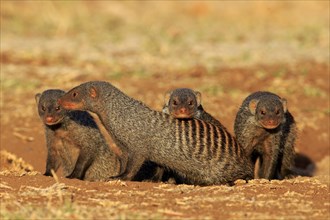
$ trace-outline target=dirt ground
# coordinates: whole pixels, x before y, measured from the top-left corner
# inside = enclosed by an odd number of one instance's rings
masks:
[[[103,35],[99,38],[73,35],[78,31],[70,26],[71,18],[68,13],[74,6],[62,6],[55,4],[40,6],[26,5],[30,10],[39,11],[41,20],[46,18],[50,27],[57,18],[61,22],[54,30],[50,28],[38,32],[35,26],[29,29],[22,25],[31,22],[41,29],[43,24],[33,18],[28,10],[22,9],[22,14],[15,12],[16,5],[8,3],[2,5],[1,50],[1,138],[0,183],[1,219],[185,219],[330,219],[330,174],[329,121],[330,117],[329,94],[329,42],[324,40],[329,34],[329,25],[322,26],[325,19],[311,16],[309,27],[315,25],[315,34],[300,35],[305,29],[295,29],[286,25],[292,18],[287,14],[294,15],[303,10],[318,16],[323,9],[329,8],[329,4],[319,6],[314,4],[286,9],[287,4],[256,4],[260,9],[249,9],[257,14],[248,19],[269,18],[261,12],[265,9],[278,10],[279,15],[284,11],[287,20],[281,21],[272,18],[276,27],[288,35],[276,36],[256,33],[257,40],[242,32],[219,39],[202,34],[211,27],[202,26],[215,16],[209,4],[180,5],[176,10],[183,13],[176,25],[171,26],[166,21],[170,15],[165,15],[174,5],[167,3],[159,15],[163,30],[149,19],[156,15],[149,11],[141,20],[152,27],[146,40],[143,28],[135,26],[134,20],[138,15],[131,13],[129,18],[122,16],[132,9],[142,7],[132,3],[126,3],[126,9],[119,3],[113,3],[112,8],[107,10],[102,3],[91,10],[88,3],[80,5],[83,10],[76,13],[90,13],[100,10],[100,16],[104,13],[114,13],[116,19],[108,21],[111,28],[126,24],[125,32],[119,26],[110,41],[104,39]],[[286,180],[253,180],[246,183],[239,179],[234,186],[219,185],[207,187],[161,183],[121,181],[94,182],[66,179],[58,172],[54,178],[41,175],[45,171],[46,151],[43,125],[38,117],[34,94],[50,88],[58,88],[66,90],[89,80],[108,80],[127,94],[145,103],[153,109],[162,110],[164,92],[179,87],[189,87],[201,92],[204,109],[221,121],[232,134],[235,115],[243,99],[253,91],[266,90],[274,92],[288,100],[288,108],[295,118],[299,130],[296,144],[297,156],[295,166],[302,176]],[[191,39],[177,29],[187,24],[185,18],[197,17],[198,31],[191,33]],[[233,7],[227,4],[228,10],[222,19],[235,15],[230,13]],[[291,23],[301,25],[300,20],[295,16]],[[159,32],[167,34],[164,39],[154,35]],[[205,41],[196,47],[199,37]],[[228,48],[243,52],[229,53]],[[122,34],[127,33],[133,35],[123,39]],[[265,27],[261,25],[253,28],[259,30]],[[89,22],[77,14],[82,21]],[[93,32],[87,24],[86,30]],[[269,56],[264,54],[271,49]],[[282,54],[284,59],[277,59]],[[113,8],[119,9],[115,14]],[[230,19],[223,22],[230,23]]]
[[[306,174],[314,177],[300,177],[289,180],[280,181],[254,180],[246,184],[240,181],[234,186],[215,186],[205,187],[159,183],[135,182],[118,182],[96,183],[65,179],[58,173],[59,180],[41,175],[44,171],[46,154],[45,141],[42,125],[37,116],[32,92],[15,98],[17,105],[4,105],[2,109],[2,116],[4,120],[15,112],[19,114],[18,119],[2,125],[1,134],[1,149],[14,154],[14,159],[9,155],[3,153],[1,161],[0,185],[3,216],[10,216],[18,210],[22,216],[33,216],[28,213],[36,207],[44,207],[33,215],[39,217],[46,216],[55,218],[59,216],[73,218],[79,213],[79,218],[91,216],[91,213],[84,213],[84,207],[92,212],[92,217],[121,218],[191,218],[220,219],[225,218],[272,219],[276,218],[299,219],[328,219],[330,206],[329,199],[329,156],[328,127],[329,113],[314,113],[326,109],[327,102],[321,99],[309,98],[297,90],[293,95],[286,96],[290,104],[290,110],[296,118],[299,128],[299,137],[297,143],[298,156],[297,165]],[[117,85],[128,90],[135,97],[146,102],[156,109],[160,109],[161,103],[158,97],[167,89],[178,86],[173,77],[157,75],[142,80],[144,86],[140,86],[141,79],[124,79],[115,81]],[[280,67],[272,66],[252,67],[254,68],[222,69],[226,74],[216,74],[209,76],[208,80],[233,88],[240,84],[241,89],[253,91],[259,89],[260,81],[243,84],[240,76],[262,70],[273,71]],[[242,98],[232,99],[217,98],[209,95],[204,98],[204,106],[227,126],[231,132],[236,107],[240,104]],[[326,92],[329,88],[327,84],[327,66],[315,63],[305,65],[310,71],[309,78],[305,76],[306,82],[312,84],[315,77],[321,79],[319,88]],[[198,83],[204,79],[204,73],[198,73],[193,71],[184,74],[192,74],[192,82],[187,84],[190,88],[198,87]],[[293,72],[287,75],[285,81],[296,81],[296,76]],[[52,209],[57,206],[66,208],[59,208],[64,213],[57,213]],[[33,113],[27,117],[23,114],[31,108]],[[305,117],[313,118],[313,124],[309,121],[303,122]],[[87,76],[80,82],[95,79]],[[169,87],[163,88],[156,82],[161,82]],[[272,82],[271,78],[265,78],[264,83]],[[9,97],[4,96],[4,102],[9,102]],[[32,170],[37,172],[27,172],[23,170]],[[248,84],[247,88],[241,87]],[[226,109],[229,105],[231,110]]]

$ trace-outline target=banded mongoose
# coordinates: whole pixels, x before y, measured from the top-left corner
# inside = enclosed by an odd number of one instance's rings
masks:
[[[42,94],[38,93],[35,97],[38,107],[38,112],[41,119],[44,124],[48,152],[47,153],[46,170],[44,175],[51,176],[51,168],[56,172],[62,164],[64,177],[82,179],[91,181],[106,180],[120,173],[120,167],[119,160],[109,148],[92,118],[87,112],[81,111],[69,111],[64,109],[58,105],[57,101],[66,91],[52,89],[44,91]]]
[[[194,118],[199,119],[212,124],[216,126],[224,127],[220,122],[204,110],[201,104],[201,93],[188,88],[179,88],[166,93],[165,98],[165,103],[163,108],[163,112],[171,115],[175,118],[185,119]]]
[[[162,111],[165,113],[170,115],[175,118],[182,119],[189,119],[196,118],[220,127],[226,129],[220,122],[204,110],[201,104],[201,93],[188,88],[178,88],[171,91],[165,93],[164,104]],[[182,178],[174,172],[170,177],[175,179],[177,183],[178,182],[183,182]]]
[[[258,91],[248,96],[243,102],[236,116],[234,127],[235,134],[238,142],[243,147],[254,162],[259,158],[260,160],[260,168],[258,174],[259,178],[274,179],[282,179],[290,176],[293,174],[291,170],[294,164],[295,154],[294,146],[296,135],[296,125],[293,117],[287,108],[287,101],[275,94],[270,92]]]
[[[138,172],[134,177],[132,180],[135,181],[151,181],[153,182],[166,181],[170,178],[167,176],[171,176],[171,172],[150,161],[146,161]],[[124,165],[125,167],[126,165],[127,159],[127,155],[123,153],[119,147],[114,143],[114,141],[111,136],[107,131],[102,122],[97,114],[90,111],[87,112],[91,115],[100,131],[106,142],[111,149],[115,154],[117,156],[121,158],[120,163],[121,168],[121,172],[123,172]],[[180,178],[175,178],[176,182],[180,183]]]
[[[144,162],[148,160],[173,170],[183,177],[187,183],[198,185],[207,185],[231,183],[237,179],[249,179],[253,177],[253,172],[252,163],[246,156],[243,150],[226,130],[200,120],[193,119],[189,120],[182,120],[176,119],[164,113],[152,110],[141,102],[129,97],[111,84],[107,82],[99,81],[90,81],[82,84],[72,89],[59,99],[58,102],[64,109],[90,111],[97,114],[119,148],[129,155],[125,172],[118,176],[120,178],[124,180],[131,180]]]

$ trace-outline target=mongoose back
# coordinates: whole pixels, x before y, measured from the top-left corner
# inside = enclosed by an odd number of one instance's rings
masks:
[[[194,118],[213,124],[213,125],[221,127],[222,129],[226,129],[220,122],[204,110],[201,104],[201,92],[197,91],[187,88],[178,88],[173,90],[166,93],[164,100],[164,105],[162,111],[165,113],[170,115],[175,118],[182,119],[190,119]],[[172,173],[171,177],[174,176],[174,179],[178,180],[179,183],[181,177]]]
[[[61,90],[47,90],[40,94],[36,94],[35,97],[38,107],[38,112],[41,119],[44,124],[45,130],[48,154],[46,164],[46,170],[44,175],[51,176],[51,168],[55,171],[62,165],[64,177],[75,178],[93,181],[101,180],[105,180],[111,177],[119,174],[119,161],[115,155],[110,150],[104,140],[91,116],[87,112],[81,111],[73,111],[69,112],[58,105],[57,101],[65,92]]]
[[[216,119],[204,110],[201,104],[201,93],[188,88],[179,88],[168,92],[165,96],[165,103],[163,108],[163,112],[169,114],[175,118],[184,119],[189,119],[194,118],[199,119],[217,126],[224,128],[224,126]]]
[[[248,96],[243,102],[236,116],[234,127],[235,134],[238,142],[246,151],[249,156],[255,161],[259,158],[260,160],[259,178],[274,179],[281,179],[291,175],[291,170],[294,163],[295,154],[294,145],[296,134],[296,125],[293,117],[287,109],[287,101],[272,93],[268,92],[258,91]]]
[[[188,120],[182,120],[176,119],[164,113],[152,110],[142,103],[128,96],[109,83],[100,81],[93,81],[84,83],[72,89],[59,99],[58,103],[66,109],[91,111],[97,114],[108,131],[121,149],[128,154],[128,160],[125,172],[119,178],[126,180],[131,180],[139,169],[144,161],[148,160],[172,169],[185,179],[188,184],[207,185],[230,183],[238,179],[249,179],[253,177],[253,172],[252,163],[246,156],[242,148],[238,145],[233,137],[225,130],[211,124],[196,119]]]

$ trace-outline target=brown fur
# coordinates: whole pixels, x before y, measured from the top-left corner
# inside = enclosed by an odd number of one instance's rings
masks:
[[[287,101],[270,92],[255,92],[245,99],[236,116],[234,128],[236,137],[238,141],[244,148],[253,161],[260,160],[260,168],[256,177],[270,179],[280,179],[292,176],[294,172],[292,172],[294,163],[295,155],[294,144],[296,136],[296,125],[293,117],[287,109]]]
[[[61,90],[47,90],[40,94],[36,94],[35,98],[38,106],[38,111],[40,118],[44,124],[48,151],[45,175],[51,176],[51,168],[55,171],[61,166],[63,167],[63,174],[67,177],[93,181],[104,180],[108,179],[113,176],[118,175],[120,166],[117,157],[110,151],[108,146],[99,131],[91,116],[87,112],[77,111],[69,112],[61,108],[57,103],[57,99],[66,93]]]
[[[151,161],[173,170],[183,177],[186,183],[202,185],[206,185],[230,183],[240,178],[245,179],[253,178],[252,164],[236,141],[226,130],[205,122],[196,119],[188,120],[179,120],[160,112],[154,111],[149,108],[142,103],[129,97],[107,82],[94,81],[85,83],[72,89],[59,100],[59,104],[66,109],[77,110],[91,111],[97,114],[100,118],[105,127],[122,152],[128,156],[127,166],[125,172],[118,176],[122,179],[131,180],[135,175],[145,161]]]

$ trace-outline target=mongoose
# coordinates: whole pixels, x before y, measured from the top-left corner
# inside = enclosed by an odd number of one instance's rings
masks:
[[[252,163],[246,156],[243,150],[226,130],[197,119],[185,120],[176,119],[164,113],[152,110],[143,103],[128,96],[109,83],[101,81],[90,81],[82,84],[72,89],[59,99],[58,102],[64,109],[90,111],[97,114],[119,148],[128,155],[128,159],[125,172],[118,176],[120,178],[124,180],[131,180],[140,168],[143,162],[149,160],[174,171],[184,178],[187,183],[198,185],[207,185],[231,183],[237,179],[249,179],[253,177],[253,172]]]
[[[173,90],[166,93],[164,100],[164,105],[162,111],[165,113],[170,115],[175,118],[182,119],[190,119],[195,118],[212,124],[226,130],[226,128],[216,119],[211,115],[205,111],[201,103],[201,93],[188,88],[178,88]],[[183,182],[182,178],[174,173],[169,177],[174,177],[177,182]]]
[[[119,160],[109,148],[91,116],[87,112],[81,111],[69,111],[64,109],[58,105],[57,100],[66,92],[58,89],[51,89],[34,95],[37,103],[39,116],[44,124],[45,130],[48,154],[46,164],[46,170],[44,175],[51,176],[51,168],[55,171],[62,165],[64,177],[72,178],[77,178],[92,181],[105,180],[120,173],[120,167]]]
[[[260,168],[258,174],[259,178],[274,179],[282,179],[291,175],[291,170],[294,163],[295,155],[294,144],[296,136],[296,125],[293,117],[287,109],[287,101],[275,94],[270,92],[258,91],[248,96],[243,102],[236,116],[234,127],[235,134],[238,142],[245,149],[247,154],[251,157],[254,162],[259,158],[260,160]]]
[[[132,180],[135,181],[154,181],[152,182],[166,181],[168,180],[171,174],[170,172],[157,164],[150,161],[146,161],[142,166],[140,170],[137,173]],[[115,154],[116,156],[121,157],[122,160],[120,160],[121,168],[121,172],[123,172],[122,168],[126,165],[127,159],[127,155],[123,154],[123,153],[119,147],[114,143],[114,141],[111,136],[107,131],[102,122],[97,114],[90,111],[87,112],[93,117],[93,118],[105,140],[108,145]],[[176,182],[180,183],[180,179],[176,178]]]
[[[184,119],[194,118],[199,119],[212,124],[216,126],[224,127],[220,122],[204,110],[201,104],[201,93],[188,88],[179,88],[166,93],[165,98],[165,103],[163,108],[163,112],[171,115],[175,118],[179,118]]]

